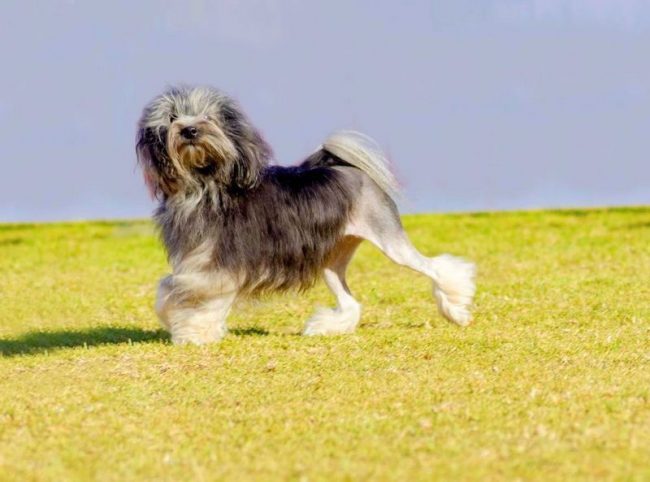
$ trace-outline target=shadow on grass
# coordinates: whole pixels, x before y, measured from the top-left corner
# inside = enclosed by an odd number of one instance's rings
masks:
[[[628,229],[632,230],[637,229],[645,229],[650,228],[650,222],[634,222],[636,223],[631,223],[627,224],[622,228],[624,229]]]
[[[111,327],[104,327],[85,330],[67,330],[48,332],[31,332],[14,339],[0,339],[0,356],[7,357],[42,353],[59,349],[83,346],[92,346],[116,344],[144,343],[156,341],[169,341],[169,335],[163,330],[148,331],[135,328]]]
[[[241,328],[229,329],[229,333],[236,336],[266,336],[270,334],[267,330],[255,327],[249,327],[247,328]]]
[[[22,238],[15,237],[13,238],[8,238],[0,240],[0,246],[13,246],[20,245],[25,243],[25,240]]]

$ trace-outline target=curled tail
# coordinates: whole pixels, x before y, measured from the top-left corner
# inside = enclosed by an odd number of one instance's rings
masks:
[[[384,192],[394,199],[399,196],[399,185],[388,167],[388,161],[376,142],[371,138],[361,133],[354,131],[339,131],[329,136],[324,142],[321,149],[331,154],[366,173]]]

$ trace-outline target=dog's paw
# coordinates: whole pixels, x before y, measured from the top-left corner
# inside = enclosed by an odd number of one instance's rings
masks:
[[[225,324],[216,324],[206,327],[198,326],[190,326],[172,327],[171,333],[172,343],[180,345],[186,344],[197,345],[202,345],[219,342],[226,336],[228,331]]]
[[[354,332],[358,324],[360,317],[360,305],[351,306],[343,310],[339,309],[331,309],[321,308],[308,320],[303,331],[303,335],[308,336],[327,335],[344,334]]]

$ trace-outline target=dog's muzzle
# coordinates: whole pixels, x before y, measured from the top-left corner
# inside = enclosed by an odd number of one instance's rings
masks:
[[[199,134],[199,130],[196,127],[192,126],[188,126],[183,128],[180,132],[181,136],[185,139],[189,140],[193,140],[197,138]]]

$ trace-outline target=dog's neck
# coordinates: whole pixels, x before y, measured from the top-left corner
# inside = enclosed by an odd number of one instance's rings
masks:
[[[218,227],[235,201],[237,195],[230,192],[214,179],[205,179],[200,182],[178,191],[162,200],[154,215],[154,219],[158,226],[163,241],[171,258],[189,252],[196,247],[209,236],[214,235],[214,229]]]

